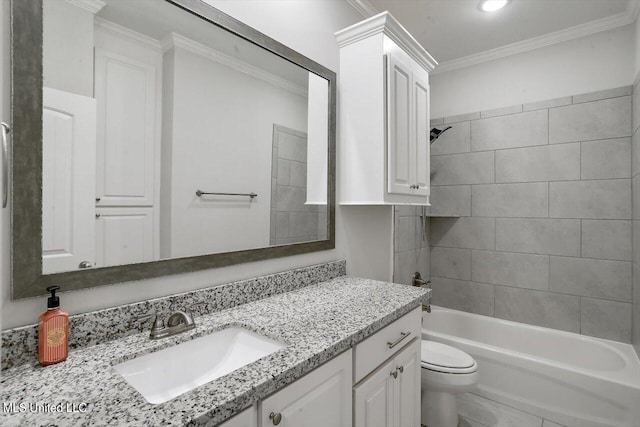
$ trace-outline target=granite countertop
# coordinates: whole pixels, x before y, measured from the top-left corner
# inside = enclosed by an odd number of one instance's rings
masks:
[[[71,352],[66,362],[44,368],[32,363],[3,371],[0,382],[3,407],[0,413],[0,426],[43,425],[87,425],[96,426],[149,425],[215,425],[297,379],[412,310],[427,299],[430,291],[408,286],[357,278],[342,277],[197,318],[195,330],[152,342],[146,332]],[[231,326],[240,326],[286,343],[285,348],[235,371],[162,404],[151,405],[114,370],[113,365],[132,358],[225,328]]]

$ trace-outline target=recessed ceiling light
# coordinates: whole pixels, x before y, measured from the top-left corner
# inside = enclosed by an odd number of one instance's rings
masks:
[[[493,12],[498,10],[502,8],[508,4],[510,0],[481,0],[478,6],[479,9],[484,12]]]

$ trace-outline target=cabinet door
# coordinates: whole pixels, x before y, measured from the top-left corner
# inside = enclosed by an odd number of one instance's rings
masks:
[[[230,419],[217,426],[219,427],[257,427],[257,409],[255,405],[251,407],[244,410]]]
[[[352,370],[352,351],[349,350],[262,401],[260,411],[261,426],[266,427],[276,425],[283,427],[351,427],[352,411],[352,397],[351,392]]]
[[[95,92],[98,114],[97,143],[97,168],[96,201],[99,206],[152,206],[154,202],[155,147],[158,138],[156,134],[157,96],[156,90],[157,68],[154,64],[143,63],[115,53],[96,48],[95,57]]]
[[[412,70],[396,56],[390,53],[386,55],[387,64],[387,143],[388,163],[387,167],[388,179],[388,192],[399,194],[412,194],[412,177],[414,173],[413,152],[415,148],[413,141],[411,119],[412,103]]]
[[[368,378],[354,388],[354,427],[390,427],[394,426],[394,391],[395,381],[392,375],[396,368],[392,360],[383,365]]]
[[[415,166],[415,176],[413,180],[416,186],[413,195],[426,196],[430,195],[430,134],[429,89],[428,76],[425,71],[416,71],[413,75],[413,114],[414,146],[413,162]]]
[[[394,425],[398,427],[420,427],[420,381],[421,369],[420,365],[421,339],[416,339],[413,343],[408,346],[397,355],[394,360],[395,368],[398,369],[398,376],[395,385],[395,421]]]
[[[153,208],[102,208],[97,210],[96,217],[96,267],[102,267],[152,261],[154,252],[153,219]]]

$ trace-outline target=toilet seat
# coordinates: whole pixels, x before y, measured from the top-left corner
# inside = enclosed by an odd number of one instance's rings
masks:
[[[472,373],[477,371],[477,364],[471,356],[460,350],[450,346],[441,343],[424,340],[421,343],[421,365],[423,369],[444,373],[453,374],[465,374]]]

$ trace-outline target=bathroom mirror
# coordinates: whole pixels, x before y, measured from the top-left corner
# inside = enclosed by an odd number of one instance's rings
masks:
[[[56,283],[69,290],[161,276],[334,248],[335,138],[335,73],[199,0],[13,0],[12,13],[12,295],[14,299],[46,294],[45,287]]]

